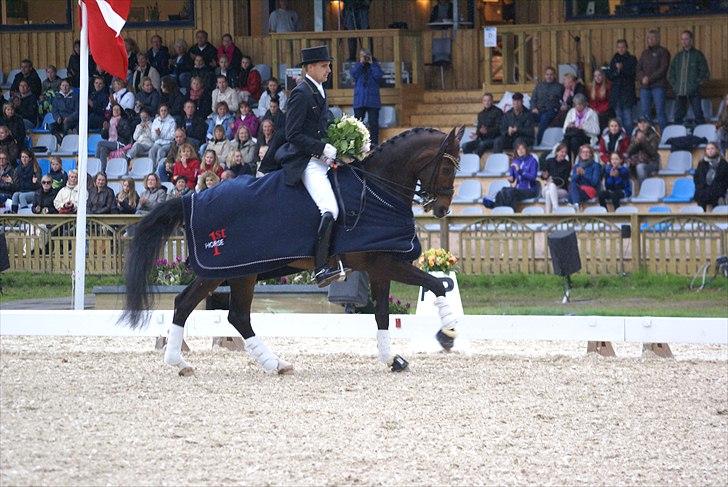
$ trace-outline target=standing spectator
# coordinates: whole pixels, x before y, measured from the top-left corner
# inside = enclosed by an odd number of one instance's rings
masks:
[[[262,90],[262,82],[260,74],[254,67],[251,57],[247,55],[243,55],[241,59],[240,70],[238,76],[238,87],[240,91],[241,100],[250,102],[255,101],[257,102],[260,97]]]
[[[58,213],[54,205],[54,200],[57,193],[53,188],[53,180],[48,176],[43,176],[41,180],[41,188],[36,191],[34,195],[33,202],[31,207],[34,214],[54,214]]]
[[[287,0],[278,0],[277,2],[278,8],[272,12],[270,14],[268,22],[268,33],[285,33],[298,31],[298,14],[294,11],[287,8]]]
[[[164,77],[161,83],[161,88],[160,103],[166,104],[169,108],[170,115],[174,117],[177,122],[182,119],[183,106],[185,101],[184,96],[179,89],[176,83],[172,77]]]
[[[369,29],[369,14],[370,0],[344,0],[343,17],[343,25],[348,30],[364,30]],[[349,56],[348,61],[353,62],[356,60],[356,56],[358,39],[355,37],[349,37],[348,42]],[[371,37],[369,40],[369,52],[373,49]]]
[[[32,61],[28,59],[24,59],[21,63],[20,72],[15,75],[10,88],[10,93],[15,95],[19,90],[19,83],[24,80],[28,83],[31,92],[38,98],[41,96],[42,90],[42,84],[40,78],[34,68]]]
[[[137,57],[137,65],[132,74],[132,82],[130,88],[132,92],[137,93],[142,90],[142,84],[145,78],[149,78],[156,92],[160,89],[161,78],[159,73],[148,61],[146,54],[140,52]]]
[[[563,91],[560,101],[559,112],[553,120],[551,125],[559,126],[563,125],[565,119],[568,112],[573,106],[573,100],[575,96],[580,94],[586,96],[586,91],[583,84],[578,80],[576,75],[572,73],[566,73],[563,78]]]
[[[694,177],[694,181],[696,189],[694,199],[705,211],[708,206],[714,206],[718,204],[720,199],[728,197],[728,163],[719,153],[717,144],[711,142],[706,145],[704,157],[698,164]]]
[[[620,205],[620,199],[631,197],[632,191],[631,185],[630,172],[628,168],[622,165],[623,159],[621,154],[615,152],[610,155],[610,162],[604,167],[605,183],[605,189],[599,192],[599,204],[606,208],[607,201],[611,201],[615,211]]]
[[[170,60],[170,71],[177,81],[178,85],[186,89],[190,87],[191,71],[193,67],[193,61],[188,51],[186,41],[179,39],[173,44],[175,55]]]
[[[121,106],[122,110],[127,110],[134,109],[135,101],[135,95],[127,90],[127,81],[119,78],[113,78],[112,83],[112,93],[109,97],[109,102],[106,109],[110,111],[113,104],[117,104]]]
[[[194,103],[197,113],[200,117],[205,118],[211,113],[211,92],[207,90],[201,77],[194,76],[191,81],[186,100]]]
[[[0,151],[6,153],[8,164],[15,167],[19,157],[21,147],[19,146],[9,127],[5,125],[3,117],[0,117]]]
[[[241,126],[237,131],[234,139],[230,145],[231,149],[224,160],[228,168],[232,168],[235,166],[233,156],[235,152],[241,152],[241,162],[242,168],[233,169],[238,176],[241,172],[245,174],[255,175],[257,171],[257,167],[255,163],[257,157],[256,144],[246,126]]]
[[[159,106],[158,114],[151,126],[151,136],[153,143],[148,155],[157,166],[164,158],[174,138],[176,124],[173,118],[169,113],[169,108],[165,103]]]
[[[95,76],[93,82],[94,89],[89,93],[88,106],[88,118],[89,128],[96,130],[101,129],[105,118],[106,108],[108,103],[109,95],[104,79],[99,76]]]
[[[19,209],[31,206],[35,191],[41,188],[40,181],[42,177],[41,169],[32,151],[28,149],[22,149],[20,156],[21,164],[15,169],[14,180],[15,193],[12,196],[12,212],[17,213]]]
[[[589,100],[589,106],[598,114],[599,125],[600,129],[606,128],[609,118],[613,116],[610,104],[611,82],[605,78],[604,72],[600,69],[596,69],[593,74],[593,82],[590,89]]]
[[[436,4],[433,6],[429,20],[430,23],[448,21],[453,21],[453,6],[451,0],[438,0]]]
[[[236,46],[232,37],[228,32],[222,36],[221,42],[222,41],[221,45],[217,49],[217,59],[224,55],[226,58],[230,66],[239,66],[242,58],[242,53],[238,47]]]
[[[136,69],[137,65],[137,59],[140,52],[138,45],[134,39],[130,37],[125,37],[124,42],[127,53],[128,59],[128,72],[132,72]]]
[[[680,36],[682,50],[677,53],[670,66],[668,78],[676,98],[676,106],[674,120],[676,124],[682,124],[686,115],[688,102],[692,106],[696,124],[703,124],[705,120],[701,105],[700,90],[701,85],[710,78],[709,66],[704,54],[693,46],[693,33],[686,29]]]
[[[264,114],[261,120],[261,128],[262,126],[262,120],[268,120],[272,121],[277,130],[285,131],[286,115],[279,109],[279,100],[274,97],[269,101],[268,106],[268,110]],[[260,134],[260,128],[259,131]]]
[[[570,157],[573,158],[583,144],[596,145],[600,132],[598,117],[595,111],[587,106],[587,98],[582,94],[577,94],[574,98],[573,103],[574,107],[570,109],[564,122],[564,137],[563,141],[569,149]]]
[[[359,62],[355,63],[350,69],[350,73],[355,82],[354,89],[353,107],[355,116],[359,120],[363,121],[366,114],[368,121],[368,127],[370,132],[372,147],[378,145],[379,135],[379,112],[381,107],[380,90],[379,83],[383,76],[383,72],[378,62],[374,59],[369,51],[362,49],[359,54]]]
[[[231,133],[236,133],[240,126],[245,126],[251,135],[258,133],[259,125],[259,120],[252,112],[251,108],[247,102],[240,102],[239,116],[235,118],[232,127]]]
[[[601,162],[607,164],[610,160],[611,154],[615,152],[619,154],[621,158],[625,158],[629,149],[630,139],[626,132],[621,126],[615,117],[609,121],[607,128],[604,129],[599,139],[599,144],[600,158]]]
[[[190,56],[194,59],[195,56],[200,56],[204,59],[204,64],[209,67],[214,68],[216,64],[215,63],[217,51],[213,45],[208,42],[208,33],[203,30],[198,30],[195,36],[196,40],[196,44],[191,47],[189,51]]]
[[[150,173],[145,177],[144,190],[140,195],[139,202],[137,207],[136,214],[144,215],[150,212],[155,207],[162,203],[166,200],[166,188],[160,184],[158,176],[154,173]]]
[[[135,182],[133,178],[126,178],[122,180],[121,189],[115,198],[115,213],[122,214],[135,214],[139,200],[139,196],[135,188]]]
[[[223,75],[217,76],[216,89],[212,91],[211,104],[211,110],[215,110],[219,102],[225,102],[230,112],[234,113],[237,112],[239,105],[239,97],[238,92],[234,89],[229,87],[227,78]]]
[[[2,112],[2,116],[0,116],[0,125],[5,126],[9,129],[14,140],[16,141],[18,149],[26,148],[26,134],[25,125],[22,118],[15,113],[15,109],[12,102],[7,102],[3,105]],[[0,139],[0,144],[4,139]],[[19,152],[16,156],[19,157]]]
[[[151,79],[147,77],[144,77],[141,82],[141,89],[135,94],[136,102],[134,103],[141,103],[142,106],[148,109],[150,113],[156,113],[160,104],[160,94],[154,87]]]
[[[266,84],[266,88],[262,93],[259,100],[256,115],[262,118],[269,108],[269,104],[272,99],[278,99],[279,108],[284,112],[287,99],[285,92],[276,77],[271,77]],[[355,100],[356,98],[356,86],[355,88]]]
[[[571,170],[571,164],[568,157],[568,148],[562,142],[554,148],[553,155],[548,156],[545,161],[541,173],[541,178],[543,182],[542,193],[545,200],[545,209],[546,213],[551,213],[559,207],[559,200],[567,199],[568,195],[569,181]]]
[[[628,45],[626,39],[619,39],[617,42],[617,51],[614,55],[610,63],[607,75],[612,82],[610,96],[610,104],[627,133],[631,135],[633,124],[633,108],[636,102],[635,93],[635,89],[637,62],[637,58],[628,51]]]
[[[517,204],[523,200],[537,197],[539,188],[537,183],[538,163],[537,159],[528,151],[528,146],[522,142],[515,143],[515,155],[509,168],[508,179],[511,186],[502,189],[497,193],[494,201],[487,198],[483,198],[483,203],[486,207],[491,208],[498,206],[507,206],[515,209]]]
[[[52,189],[56,192],[58,191],[66,185],[68,179],[68,175],[62,167],[62,159],[58,156],[50,156],[50,169],[47,175],[51,178],[52,182]]]
[[[35,95],[31,92],[27,81],[23,80],[19,83],[19,91],[17,95],[13,96],[12,101],[15,107],[17,113],[23,120],[27,132],[28,131],[33,130],[38,123],[38,100]]]
[[[94,179],[94,184],[88,189],[87,208],[88,214],[109,214],[113,213],[116,207],[116,200],[113,190],[107,186],[107,177],[105,173],[99,172]]]
[[[645,117],[640,117],[629,147],[627,151],[627,160],[633,175],[638,179],[639,185],[645,179],[657,173],[660,163],[660,157],[658,151],[658,147],[660,136]]]
[[[61,88],[57,96],[53,100],[52,113],[54,121],[50,128],[51,133],[55,134],[60,141],[65,134],[78,127],[79,101],[77,95],[72,91],[69,82],[65,80],[61,82]]]
[[[640,84],[640,100],[642,116],[650,117],[651,109],[654,102],[657,119],[660,128],[664,129],[667,124],[665,108],[665,94],[667,87],[667,74],[670,63],[670,52],[659,44],[659,31],[653,28],[647,32],[647,47],[642,53],[638,62],[637,74]]]
[[[559,112],[561,99],[565,88],[556,80],[556,72],[554,68],[549,66],[544,73],[544,79],[537,84],[532,93],[531,100],[531,110],[535,117],[538,124],[538,132],[535,143],[540,144],[544,133]]]
[[[210,140],[214,138],[214,129],[219,126],[223,128],[223,138],[230,140],[236,129],[234,125],[235,121],[236,121],[234,117],[229,111],[225,101],[217,103],[215,112],[209,116],[207,121],[208,127],[206,138]]]
[[[602,174],[602,169],[600,164],[595,161],[592,146],[585,144],[580,147],[571,175],[569,187],[569,201],[572,205],[577,206],[583,202],[597,197]]]
[[[532,116],[524,109],[523,102],[523,95],[519,92],[515,92],[512,97],[513,108],[505,113],[501,120],[501,134],[496,140],[493,147],[495,153],[503,152],[503,149],[511,149],[519,139],[524,142],[527,146],[532,145],[534,141],[534,122]]]
[[[66,186],[59,190],[54,200],[54,205],[58,213],[66,214],[71,213],[76,213],[79,198],[78,177],[78,173],[75,169],[68,172],[68,178]]]
[[[205,64],[204,58],[200,55],[198,55],[193,58],[193,66],[190,73],[193,78],[197,77],[201,79],[205,88],[209,92],[211,92],[215,85],[214,70],[209,65]]]
[[[264,120],[261,125],[261,134],[257,140],[255,152],[258,169],[256,176],[258,177],[276,170],[281,169],[280,162],[276,160],[275,154],[278,149],[286,141],[284,129],[278,130],[270,120]]]
[[[215,77],[224,76],[227,80],[228,86],[237,86],[238,81],[237,68],[240,64],[239,63],[235,65],[236,67],[235,69],[231,66],[229,60],[225,54],[220,54],[218,57],[218,66],[215,70]]]
[[[482,98],[483,111],[478,113],[476,133],[471,135],[471,140],[464,144],[463,149],[463,153],[475,153],[481,156],[488,150],[494,146],[495,141],[500,134],[500,127],[503,114],[502,110],[495,105],[492,93],[485,93]]]
[[[73,46],[71,55],[69,57],[67,64],[67,78],[74,88],[78,88],[80,84],[80,41],[75,39]],[[89,52],[88,59],[88,72],[93,73],[96,71],[97,67],[92,57]]]
[[[198,115],[195,102],[190,100],[185,102],[183,109],[183,114],[182,119],[177,126],[185,130],[187,141],[197,148],[206,140],[206,135],[207,127],[204,119]]]
[[[187,185],[190,190],[194,190],[199,172],[200,168],[200,161],[195,156],[195,152],[193,148],[190,144],[183,144],[178,151],[178,158],[175,162],[173,172],[173,176],[175,180],[180,176],[184,176],[187,181]]]
[[[42,81],[41,88],[41,98],[47,91],[58,91],[60,87],[61,78],[57,76],[57,70],[56,66],[52,65],[48,65],[45,71],[47,76],[45,80]]]
[[[0,211],[4,208],[10,209],[12,202],[12,196],[15,191],[14,175],[15,171],[14,164],[10,164],[10,156],[2,149],[0,149]]]
[[[151,47],[148,50],[146,54],[149,64],[154,67],[161,77],[166,76],[169,72],[170,56],[169,49],[165,46],[163,44],[162,38],[158,35],[153,35],[150,40]]]
[[[718,115],[718,119],[716,125],[718,142],[721,154],[725,154],[728,149],[728,93],[724,98]]]
[[[108,157],[110,153],[126,147],[130,148],[133,141],[133,136],[135,129],[126,112],[118,104],[114,104],[111,110],[111,118],[103,123],[102,136],[104,140],[100,141],[97,145],[95,156],[101,160],[102,169],[105,173]]]
[[[187,180],[185,176],[178,176],[174,183],[174,187],[171,191],[167,196],[167,200],[168,199],[179,197],[183,197],[191,192],[190,188],[187,185]]]

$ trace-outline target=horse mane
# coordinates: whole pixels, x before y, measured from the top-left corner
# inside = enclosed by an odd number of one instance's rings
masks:
[[[413,135],[424,133],[439,134],[445,135],[442,131],[432,128],[415,127],[402,132],[386,141],[378,146],[367,155],[360,163],[365,164],[371,159],[381,156],[387,155],[398,142],[403,139],[408,138]]]

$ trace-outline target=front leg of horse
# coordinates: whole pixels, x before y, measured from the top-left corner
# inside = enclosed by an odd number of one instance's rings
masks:
[[[375,303],[375,317],[378,329],[377,334],[378,360],[395,372],[400,372],[408,369],[408,363],[404,358],[399,355],[393,355],[391,351],[391,341],[389,331],[389,298],[390,281],[371,281],[371,287],[372,293]]]

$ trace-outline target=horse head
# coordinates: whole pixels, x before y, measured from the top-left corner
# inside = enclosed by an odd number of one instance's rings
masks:
[[[431,209],[436,217],[441,218],[448,214],[449,209],[454,193],[454,180],[459,164],[460,140],[464,132],[464,127],[454,128],[443,140],[435,156],[428,165],[429,177],[421,177],[422,189],[427,195],[424,206],[425,212]]]

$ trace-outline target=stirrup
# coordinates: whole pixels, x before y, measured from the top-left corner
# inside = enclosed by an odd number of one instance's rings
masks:
[[[318,286],[322,288],[327,286],[334,282],[338,282],[346,280],[347,276],[351,272],[351,268],[345,268],[340,258],[338,260],[338,268],[323,267],[315,272],[314,276]]]

